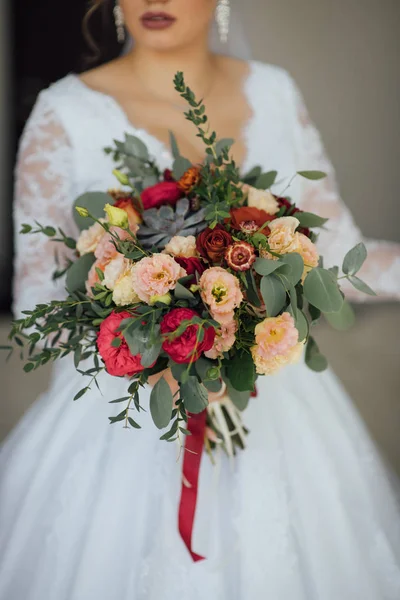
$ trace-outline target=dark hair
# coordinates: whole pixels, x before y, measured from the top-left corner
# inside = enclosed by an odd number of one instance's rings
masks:
[[[89,55],[85,57],[84,66],[86,68],[96,66],[109,61],[117,57],[121,51],[121,47],[117,39],[113,16],[114,0],[90,0],[89,7],[84,17],[82,26],[83,30],[83,34],[89,49]]]

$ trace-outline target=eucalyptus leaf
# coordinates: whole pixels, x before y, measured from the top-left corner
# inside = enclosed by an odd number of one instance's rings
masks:
[[[316,170],[308,170],[304,171],[299,171],[297,174],[306,179],[315,181],[323,179],[327,177],[327,174],[324,172]]]
[[[253,306],[257,307],[261,307],[261,302],[258,293],[257,287],[253,273],[251,269],[250,269],[245,272],[246,285],[247,283],[246,295],[248,300]]]
[[[175,298],[178,299],[191,300],[195,300],[195,297],[193,293],[180,283],[178,282],[177,281],[174,291]]]
[[[337,282],[333,274],[327,270],[320,268],[315,268],[310,272],[308,273],[303,286],[305,298],[313,305],[324,313],[331,313],[340,311],[343,304],[343,297],[337,284]]]
[[[86,287],[85,286],[90,269],[95,261],[95,256],[91,252],[82,256],[72,263],[66,273],[66,287],[69,293],[73,293],[77,291],[85,291]]]
[[[155,340],[154,344],[148,344],[145,349],[141,354],[141,363],[143,367],[147,368],[153,365],[157,359],[161,351],[162,345],[162,339],[160,338]]]
[[[213,361],[200,357],[195,363],[195,367],[198,374],[203,384],[209,392],[216,393],[220,391],[222,386],[220,379],[210,380],[207,376],[207,372],[216,365]]]
[[[281,256],[281,261],[286,264],[291,266],[291,270],[288,272],[284,274],[288,279],[294,286],[298,284],[302,277],[304,269],[304,263],[303,259],[301,255],[297,253],[292,253]]]
[[[228,378],[225,375],[224,380],[227,387],[227,392],[230,399],[238,410],[242,411],[246,409],[248,405],[251,396],[251,392],[248,390],[242,392],[235,389]]]
[[[92,219],[88,217],[83,217],[79,215],[75,208],[80,207],[87,209],[92,216],[98,219],[105,217],[104,208],[107,203],[113,203],[113,199],[109,194],[102,192],[86,192],[86,193],[78,197],[73,204],[73,217],[77,225],[80,230],[88,229],[93,223]]]
[[[234,142],[234,138],[223,138],[216,143],[216,148],[215,148],[217,156],[219,157],[224,149],[226,149],[229,151]]]
[[[175,135],[170,129],[169,134],[171,151],[174,159],[176,159],[180,157],[180,153],[178,144]]]
[[[360,269],[364,263],[367,257],[367,251],[365,245],[361,242],[354,247],[348,252],[344,258],[342,269],[344,274],[351,275],[355,275]]]
[[[170,387],[164,377],[161,377],[152,389],[150,397],[150,412],[153,420],[157,428],[160,429],[167,427],[171,419],[173,404],[173,396]]]
[[[189,376],[188,380],[180,385],[181,394],[185,407],[190,413],[197,414],[202,412],[208,405],[208,392],[204,385],[199,383],[197,376]]]
[[[299,212],[294,215],[300,222],[300,226],[306,228],[322,227],[325,223],[329,221],[329,219],[321,217],[313,213],[307,212]]]
[[[377,296],[376,292],[370,288],[367,284],[357,277],[349,274],[348,279],[353,286],[354,287],[358,290],[366,294],[373,296]]]
[[[138,157],[146,162],[149,158],[149,155],[147,147],[145,143],[137,137],[130,134],[125,134],[125,138],[124,149],[125,153],[129,155]]]
[[[258,257],[254,263],[253,267],[256,272],[260,275],[265,276],[269,275],[281,267],[282,263],[279,261]]]
[[[295,315],[291,307],[290,306],[288,310],[295,320],[295,325],[299,333],[299,342],[304,341],[308,337],[309,331],[309,323],[304,313],[298,308]]]
[[[328,363],[326,357],[322,355],[316,342],[313,337],[309,337],[308,344],[307,342],[305,357],[305,361],[308,367],[314,371],[321,372],[327,369]]]
[[[270,317],[274,317],[278,315],[284,306],[286,301],[286,291],[284,286],[280,279],[273,274],[265,276],[261,279],[260,290],[266,307],[267,315]]]
[[[175,179],[180,179],[188,169],[192,167],[192,163],[187,159],[181,156],[179,156],[174,160],[173,167],[173,172]]]
[[[277,171],[271,171],[266,173],[262,173],[257,179],[254,185],[255,188],[259,189],[266,190],[270,189],[275,182],[278,174]]]
[[[239,392],[252,391],[254,390],[255,381],[256,377],[255,366],[251,355],[246,352],[239,352],[230,360],[226,366],[226,375],[234,388]]]
[[[348,301],[344,300],[343,305],[340,311],[336,313],[328,313],[324,315],[329,324],[335,329],[340,331],[344,331],[350,329],[354,325],[355,321],[355,314],[353,309],[351,305]]]

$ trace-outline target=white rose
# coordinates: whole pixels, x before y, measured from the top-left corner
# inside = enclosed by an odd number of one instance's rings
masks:
[[[125,273],[129,267],[129,261],[121,254],[117,254],[117,256],[110,261],[106,266],[104,270],[104,279],[102,283],[104,286],[113,291],[117,282]]]
[[[265,211],[269,214],[274,215],[279,211],[279,205],[273,194],[269,191],[260,190],[251,186],[248,186],[248,192],[247,203],[249,207],[254,207]]]
[[[104,230],[100,223],[96,222],[87,229],[82,231],[78,239],[76,248],[81,256],[88,253],[94,252],[98,244],[104,233]]]
[[[119,279],[115,286],[113,293],[113,299],[114,303],[118,306],[124,306],[140,302],[140,300],[133,288],[132,274],[130,269],[123,277]]]
[[[191,235],[186,237],[184,236],[174,236],[170,241],[165,247],[164,252],[172,256],[175,256],[188,258],[197,256],[196,245],[196,241],[195,236]]]

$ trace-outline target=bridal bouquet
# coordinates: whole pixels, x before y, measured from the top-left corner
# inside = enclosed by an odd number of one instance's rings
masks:
[[[276,183],[277,173],[256,168],[242,178],[228,152],[233,140],[220,140],[210,131],[204,105],[185,84],[183,74],[177,73],[173,84],[190,107],[185,117],[194,124],[205,146],[205,161],[195,166],[182,156],[172,133],[171,144],[174,157],[173,169],[161,172],[142,141],[131,135],[106,150],[118,164],[114,173],[123,189],[86,193],[75,201],[74,215],[81,232],[77,241],[67,237],[61,229],[40,225],[23,225],[22,234],[41,233],[75,250],[75,257],[56,276],[66,273],[67,298],[36,306],[13,324],[10,339],[27,350],[26,372],[72,353],[77,371],[90,379],[73,400],[81,398],[97,381],[98,374],[105,370],[114,377],[127,377],[127,394],[110,402],[124,404],[120,413],[109,418],[111,423],[123,422],[126,427],[140,428],[141,390],[151,375],[161,374],[151,392],[149,409],[156,426],[164,431],[160,439],[171,441],[192,433],[187,421],[192,415],[202,415],[202,442],[210,454],[218,444],[230,455],[245,446],[247,430],[240,417],[256,387],[257,376],[272,374],[304,356],[308,367],[319,372],[328,366],[310,332],[323,313],[335,323],[349,319],[349,310],[338,282],[345,277],[360,290],[373,293],[356,275],[367,255],[362,243],[347,253],[340,277],[338,267],[325,268],[315,245],[317,236],[313,229],[324,226],[327,219],[299,210],[283,192],[277,196],[268,190]],[[162,373],[169,367],[179,387],[175,396]],[[295,175],[314,180],[322,179],[324,173],[306,170]]]

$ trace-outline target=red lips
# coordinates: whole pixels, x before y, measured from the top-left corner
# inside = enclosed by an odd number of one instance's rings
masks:
[[[152,12],[150,11],[141,16],[141,21],[143,25],[146,29],[156,30],[160,30],[168,28],[172,26],[175,22],[176,18],[169,14],[164,12]]]

